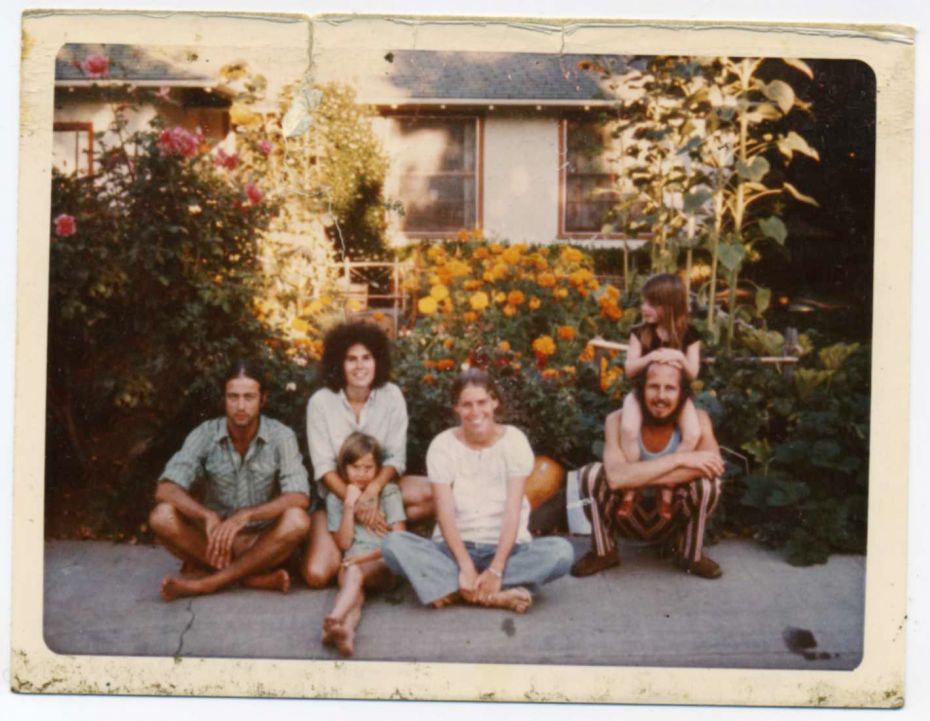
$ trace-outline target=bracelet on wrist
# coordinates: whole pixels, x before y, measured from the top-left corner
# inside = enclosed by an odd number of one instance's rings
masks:
[[[494,568],[490,566],[486,569],[498,578],[502,580],[502,573],[498,571]]]

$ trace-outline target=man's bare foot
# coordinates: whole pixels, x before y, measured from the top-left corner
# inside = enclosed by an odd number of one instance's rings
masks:
[[[519,613],[524,613],[529,609],[532,604],[532,596],[528,589],[521,587],[515,587],[503,590],[491,595],[481,604],[490,607],[510,610]]]
[[[164,601],[172,601],[178,598],[201,595],[213,592],[201,579],[189,579],[167,576],[163,580],[161,586],[161,595]]]
[[[187,560],[183,561],[179,570],[180,575],[185,578],[202,578],[210,573],[209,569],[197,563]]]
[[[458,592],[454,592],[446,596],[435,601],[431,604],[433,607],[438,609],[453,605],[460,601],[460,596]]]
[[[343,657],[351,657],[354,653],[354,645],[355,631],[346,627],[341,620],[329,617],[324,620],[324,625],[323,644],[334,646]]]
[[[287,594],[290,588],[291,582],[290,576],[287,570],[282,567],[273,571],[252,575],[241,580],[242,585],[251,588],[276,591]]]

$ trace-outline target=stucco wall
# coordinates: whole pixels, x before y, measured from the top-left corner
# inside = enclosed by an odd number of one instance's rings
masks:
[[[558,144],[559,123],[556,118],[538,118],[496,117],[492,114],[486,118],[484,137],[484,227],[487,235],[496,235],[515,242],[548,242],[556,238],[558,230]]]

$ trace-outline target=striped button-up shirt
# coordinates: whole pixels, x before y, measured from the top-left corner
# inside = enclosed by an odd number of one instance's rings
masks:
[[[294,432],[287,426],[273,419],[261,415],[258,431],[249,446],[244,458],[237,452],[229,435],[226,417],[207,420],[189,434],[180,450],[170,459],[160,478],[173,482],[188,491],[197,478],[205,479],[204,505],[224,518],[243,508],[254,507],[268,502],[286,492],[295,492],[310,496],[308,479]]]

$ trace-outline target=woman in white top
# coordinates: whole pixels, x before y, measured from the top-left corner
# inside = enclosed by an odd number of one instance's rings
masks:
[[[385,453],[381,469],[356,503],[355,519],[377,535],[384,535],[389,529],[380,510],[379,497],[387,483],[399,481],[409,519],[414,520],[429,516],[432,512],[428,483],[422,477],[410,476],[402,477],[405,471],[408,418],[406,404],[400,389],[388,380],[391,371],[390,342],[383,330],[373,324],[361,323],[346,323],[335,327],[326,335],[320,369],[322,386],[310,398],[307,408],[307,440],[318,494],[323,498],[331,492],[344,499],[347,486],[337,473],[337,455],[346,438],[354,432],[362,432],[376,439]],[[308,547],[301,568],[305,582],[312,588],[321,588],[331,584],[339,571],[342,554],[327,527],[325,510],[321,507],[311,512],[311,527]]]
[[[525,612],[531,604],[535,588],[567,573],[573,561],[572,547],[565,539],[553,537],[533,540],[528,531],[529,504],[523,492],[535,458],[526,436],[515,427],[498,423],[494,415],[501,405],[501,396],[491,377],[482,369],[471,368],[458,377],[452,386],[452,400],[461,424],[439,434],[432,442],[427,453],[427,468],[438,524],[432,541],[407,532],[390,533],[382,544],[382,556],[393,571],[408,578],[422,603],[440,607],[458,601]]]

